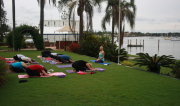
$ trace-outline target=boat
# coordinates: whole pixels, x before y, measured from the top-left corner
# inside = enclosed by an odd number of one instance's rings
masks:
[[[180,38],[172,38],[171,41],[180,41]]]
[[[171,40],[171,38],[169,37],[164,37],[164,40]]]
[[[151,39],[155,39],[152,37],[148,38]]]
[[[155,39],[152,37],[152,33],[151,36],[149,39]]]

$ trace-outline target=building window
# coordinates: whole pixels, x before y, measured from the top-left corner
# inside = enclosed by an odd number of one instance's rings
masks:
[[[64,20],[63,22],[63,27],[64,25]]]
[[[54,22],[54,27],[55,25],[55,20]]]
[[[49,20],[48,22],[48,27],[49,25]]]

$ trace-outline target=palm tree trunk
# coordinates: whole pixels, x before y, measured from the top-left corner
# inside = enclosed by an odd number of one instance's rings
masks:
[[[12,6],[13,19],[13,51],[17,51],[15,48],[15,40],[14,42],[15,34],[15,0],[12,0],[12,4],[13,8]]]
[[[46,1],[42,0],[40,2],[40,34],[43,36],[44,22],[44,2]]]
[[[84,0],[79,0],[80,6],[80,29],[79,42],[80,46],[82,46],[82,42],[83,32],[83,14],[84,6],[83,8],[84,4]]]
[[[122,10],[120,13],[120,43],[119,41],[120,45],[119,43],[120,47],[119,47],[121,51],[121,45],[122,47],[121,43],[122,44],[121,40],[122,42],[121,38],[122,40]]]
[[[2,3],[1,5],[1,0],[0,1],[0,28],[1,26],[1,7]]]
[[[115,13],[115,7],[113,5],[113,12],[112,25],[112,50],[114,47],[114,24],[115,16],[114,11]]]

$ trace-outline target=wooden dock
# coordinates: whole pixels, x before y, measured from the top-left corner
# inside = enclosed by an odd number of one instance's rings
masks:
[[[137,44],[137,38],[136,40],[136,44],[131,44],[131,40],[130,39],[130,43],[129,45],[129,40],[128,38],[128,43],[127,47],[144,47],[144,38],[143,41],[143,46],[141,43],[141,38],[140,40],[140,44]]]
[[[144,45],[140,45],[132,44],[131,45],[127,45],[127,47],[144,47]]]

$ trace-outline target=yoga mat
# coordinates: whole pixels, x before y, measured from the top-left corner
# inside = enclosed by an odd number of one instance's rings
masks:
[[[96,71],[102,72],[106,69],[98,68],[99,70]],[[76,72],[69,72],[72,70],[64,70],[68,73],[78,73]],[[85,70],[88,71],[93,71],[91,70]]]
[[[6,61],[6,63],[14,63],[16,61]]]
[[[4,58],[7,60],[13,60],[13,58]]]
[[[72,67],[72,64],[68,65],[55,65],[59,68],[61,68]]]
[[[102,64],[102,65],[106,64],[110,65],[110,63],[99,63],[97,64]],[[95,63],[96,60],[88,60]]]
[[[57,66],[56,62],[50,62],[51,65],[55,65],[56,64]],[[58,64],[60,64],[59,62]]]
[[[37,56],[37,58],[41,58],[41,56]]]
[[[61,72],[54,72],[56,73],[51,73],[49,74],[53,76],[66,75],[65,73]],[[30,78],[25,75],[18,75],[19,80],[21,78]],[[51,77],[49,76],[39,76],[42,77]]]
[[[13,63],[6,63],[6,65],[11,65]]]
[[[38,64],[40,62],[32,62],[32,64]]]

